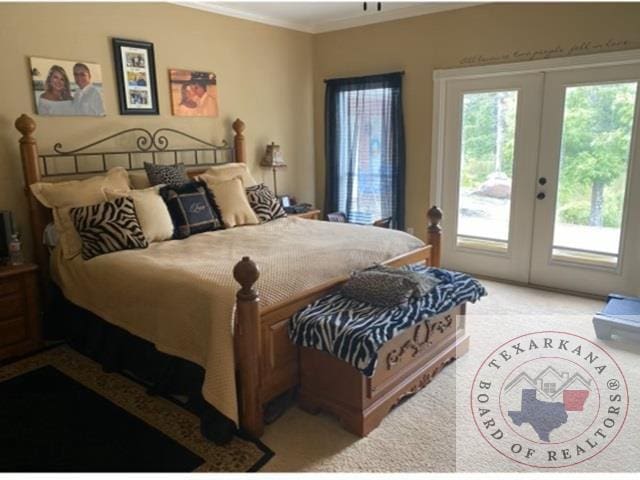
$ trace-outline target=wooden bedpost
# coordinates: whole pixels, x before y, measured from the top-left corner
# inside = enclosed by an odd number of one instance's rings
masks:
[[[32,135],[36,128],[36,124],[34,120],[26,114],[22,114],[15,122],[15,127],[22,135],[19,141],[23,170],[25,193],[28,203],[31,231],[33,242],[33,249],[36,263],[39,265],[41,275],[45,282],[48,277],[48,257],[46,248],[42,242],[42,235],[48,222],[48,213],[46,208],[40,204],[31,192],[30,185],[40,181],[40,171],[38,163],[38,150],[36,140]]]
[[[232,127],[235,133],[234,136],[234,140],[235,162],[242,163],[246,163],[245,138],[243,133],[245,129],[245,123],[239,119],[237,119],[233,122]]]
[[[260,340],[260,318],[259,297],[254,285],[260,275],[257,265],[248,257],[243,257],[241,261],[236,264],[233,271],[234,278],[242,287],[236,294],[237,301],[234,338],[235,342],[235,354],[239,372],[238,379],[239,388],[240,424],[245,431],[257,438],[261,436],[264,431],[262,405],[260,395],[260,362],[259,353],[261,349]]]
[[[427,235],[427,243],[432,246],[431,257],[431,266],[440,267],[441,261],[441,241],[442,229],[440,225],[443,214],[442,210],[436,206],[432,206],[427,213],[428,222]]]

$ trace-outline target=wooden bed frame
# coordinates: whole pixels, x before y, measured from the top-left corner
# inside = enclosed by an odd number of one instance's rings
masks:
[[[254,286],[260,275],[258,266],[248,257],[244,257],[235,266],[233,272],[234,277],[241,287],[237,294],[234,343],[241,428],[255,437],[260,437],[264,431],[263,408],[267,402],[299,385],[299,350],[289,341],[287,329],[290,317],[298,310],[331,291],[347,279],[337,278],[295,296],[280,303],[262,309],[259,304],[259,295]],[[44,179],[50,181],[63,180],[70,175],[97,174],[107,171],[105,155],[129,155],[129,169],[133,170],[130,151],[89,153],[84,150],[99,145],[124,133],[137,133],[143,135],[137,139],[138,153],[151,154],[155,163],[156,154],[173,154],[177,161],[177,152],[186,150],[168,149],[168,139],[161,132],[172,132],[203,144],[215,154],[220,150],[232,152],[232,161],[244,163],[246,159],[244,131],[246,125],[238,118],[232,126],[234,132],[233,145],[214,145],[176,130],[164,129],[151,133],[143,129],[129,129],[75,150],[63,151],[59,143],[54,146],[55,154],[43,155],[39,153],[35,137],[36,123],[30,116],[23,114],[15,121],[15,126],[22,136],[19,141],[25,185],[25,191],[28,201],[35,259],[40,268],[42,284],[46,286],[49,280],[49,252],[42,242],[44,230],[51,221],[51,211],[40,203],[32,194],[29,186]],[[398,266],[422,261],[432,266],[440,266],[440,248],[442,211],[435,206],[428,211],[428,245],[387,261],[388,265]],[[47,158],[64,156],[74,158],[75,171],[69,174],[47,174]],[[78,157],[102,155],[103,169],[91,171],[79,171]],[[192,176],[202,173],[211,163],[198,163],[188,172]],[[419,382],[422,388],[428,382],[423,379]],[[415,390],[417,384],[407,386]]]

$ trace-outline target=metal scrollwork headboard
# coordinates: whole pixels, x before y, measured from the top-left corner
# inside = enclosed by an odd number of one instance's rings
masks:
[[[148,161],[155,164],[163,157],[161,163],[184,163],[188,167],[204,167],[228,163],[235,161],[235,151],[225,140],[219,146],[181,131],[170,128],[161,128],[153,132],[143,128],[131,128],[118,132],[77,148],[65,150],[61,143],[56,143],[53,148],[55,153],[39,155],[42,177],[93,174],[102,173],[114,166],[122,166],[132,171],[143,169],[143,161]],[[120,140],[124,140],[131,135],[136,135],[134,143],[136,149],[99,149],[111,142],[116,143]],[[192,144],[186,147],[174,148],[170,147],[170,141],[172,137],[183,140],[188,139]],[[72,168],[61,168],[59,164],[62,158],[73,159]],[[86,164],[95,165],[91,168],[82,168],[81,159],[85,159]],[[100,160],[96,169],[95,157]],[[123,166],[122,156],[125,160]]]
[[[15,122],[16,129],[20,132],[19,146],[23,169],[25,192],[28,202],[34,252],[44,286],[48,280],[48,251],[42,242],[42,235],[47,225],[51,220],[51,211],[40,203],[28,187],[46,177],[51,177],[51,181],[58,181],[56,177],[60,177],[102,173],[115,166],[128,166],[130,170],[143,170],[143,160],[164,163],[182,161],[189,168],[189,174],[196,174],[212,165],[234,162],[244,163],[246,158],[245,137],[244,138],[245,124],[240,119],[236,119],[231,126],[233,131],[233,142],[232,146],[226,142],[216,145],[180,131],[168,128],[160,128],[153,133],[143,128],[132,128],[118,132],[78,148],[66,149],[60,143],[56,143],[51,154],[40,154],[34,134],[37,126],[33,118],[23,113]],[[64,157],[73,159],[72,168],[57,169],[50,169],[49,163],[57,159],[64,164]],[[170,147],[170,138],[189,144],[189,146],[176,148]],[[135,146],[121,149],[107,147],[108,142],[121,143]]]

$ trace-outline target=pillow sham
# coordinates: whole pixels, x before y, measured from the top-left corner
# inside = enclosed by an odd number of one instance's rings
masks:
[[[190,181],[183,163],[179,163],[175,165],[162,165],[145,162],[144,163],[145,170],[149,181],[152,186],[163,184],[171,186],[180,186]]]
[[[129,172],[129,176],[131,188],[138,190],[146,189],[152,186],[145,172]]]
[[[250,205],[261,223],[264,223],[279,218],[286,217],[287,215],[280,202],[269,188],[263,184],[252,186],[246,188],[246,194]]]
[[[70,209],[70,214],[73,219],[74,224],[82,241],[82,258],[86,261],[98,256],[127,249],[146,248],[148,244],[137,218],[133,199],[129,197],[122,197],[114,200],[82,207],[74,207]]]
[[[253,186],[257,184],[245,163],[237,163],[230,163],[213,166],[207,169],[203,174],[212,177],[215,182],[228,181],[241,175],[243,184],[246,187]]]
[[[167,186],[160,188],[160,193],[168,208],[174,227],[173,238],[182,239],[194,234],[209,231],[223,229],[221,217],[213,196],[204,181],[194,180],[179,187]]]
[[[133,199],[138,220],[146,238],[149,243],[167,240],[173,237],[174,228],[172,220],[166,205],[158,190],[163,186],[156,186],[141,190],[132,190],[128,192],[120,192],[109,189],[105,189],[107,200],[111,201],[123,197],[129,197]]]
[[[103,188],[109,188],[121,191],[128,191],[130,187],[128,172],[122,167],[111,168],[104,176],[96,176],[87,179],[53,183],[43,182],[34,183],[30,187],[33,194],[44,206],[53,210],[53,217],[64,259],[70,259],[81,253],[82,247],[82,242],[75,228],[69,213],[70,208],[96,204],[106,200]]]
[[[242,225],[255,225],[261,223],[249,204],[241,178],[237,177],[226,181],[217,181],[207,174],[203,174],[199,178],[205,181],[207,185],[211,190],[221,214],[223,222],[226,228],[230,228]]]

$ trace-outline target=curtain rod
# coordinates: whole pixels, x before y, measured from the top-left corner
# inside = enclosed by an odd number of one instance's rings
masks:
[[[323,79],[324,83],[326,83],[333,80],[339,80],[358,79],[363,78],[380,76],[396,74],[404,75],[405,71],[403,69],[402,71],[398,71],[378,74],[364,75],[360,76],[348,77],[341,77],[329,79]]]

